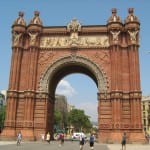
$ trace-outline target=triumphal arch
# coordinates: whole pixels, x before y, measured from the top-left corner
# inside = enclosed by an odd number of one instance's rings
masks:
[[[74,73],[82,73],[89,76],[94,81],[97,86],[98,91],[97,95],[98,105],[98,118],[98,138],[99,142],[120,142],[123,131],[126,132],[128,141],[132,142],[141,141],[145,138],[142,131],[141,112],[141,93],[140,82],[139,59],[139,38],[140,24],[138,19],[134,14],[134,8],[128,8],[128,15],[123,22],[117,13],[117,9],[114,8],[106,24],[107,25],[82,25],[77,19],[73,19],[65,26],[43,26],[40,16],[38,11],[35,11],[34,16],[27,25],[25,21],[23,12],[19,12],[19,16],[14,22],[12,26],[12,57],[10,74],[9,87],[7,95],[7,105],[6,118],[2,137],[11,138],[15,137],[17,131],[21,131],[23,135],[24,139],[32,140],[39,139],[41,134],[50,131],[53,135],[53,115],[55,100],[55,93],[58,82],[65,76]]]

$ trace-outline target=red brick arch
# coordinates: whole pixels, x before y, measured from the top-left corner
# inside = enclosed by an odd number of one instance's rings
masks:
[[[96,83],[98,90],[98,134],[99,142],[120,142],[123,131],[127,133],[128,140],[131,142],[140,141],[144,140],[141,118],[141,96],[138,49],[139,47],[139,38],[140,24],[137,17],[133,13],[133,9],[129,8],[129,14],[123,24],[115,9],[112,10],[112,15],[108,20],[107,25],[81,25],[77,19],[73,19],[67,26],[43,26],[42,22],[37,11],[29,24],[27,25],[23,17],[23,13],[20,12],[18,17],[12,27],[12,34],[13,38],[12,43],[12,58],[8,93],[7,100],[7,108],[5,124],[1,137],[6,138],[15,138],[17,131],[21,130],[25,139],[32,140],[39,139],[41,134],[50,130],[53,135],[53,118],[54,100],[56,87],[59,81],[66,75],[79,72],[88,75]]]

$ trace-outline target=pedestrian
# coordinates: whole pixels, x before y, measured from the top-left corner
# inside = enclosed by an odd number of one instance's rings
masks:
[[[126,133],[124,131],[124,135],[123,133],[121,144],[122,144],[122,150],[126,150]]]
[[[17,134],[17,146],[21,145],[22,135],[20,130]]]
[[[80,138],[80,150],[83,150],[83,147],[85,143],[85,138],[81,133]]]
[[[94,150],[94,144],[95,138],[93,134],[91,134],[90,137],[89,141],[90,147],[91,150]]]
[[[145,137],[147,141],[147,143],[150,143],[150,134],[146,132]]]
[[[60,143],[59,146],[61,147],[64,143],[64,133],[60,133],[59,136]]]
[[[44,141],[45,139],[45,135],[43,134],[41,134],[41,140]]]
[[[150,145],[150,132],[148,135],[148,142]]]
[[[50,145],[50,134],[49,131],[46,135],[46,140]]]

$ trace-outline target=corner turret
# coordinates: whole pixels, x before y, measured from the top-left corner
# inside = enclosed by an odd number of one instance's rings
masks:
[[[23,37],[21,36],[25,33],[26,29],[26,23],[23,17],[24,17],[24,13],[20,11],[19,13],[19,17],[15,20],[12,26],[12,45],[15,47],[22,46],[23,42]]]
[[[39,11],[35,11],[34,14],[34,16],[31,20],[27,28],[27,32],[30,38],[29,39],[29,45],[32,46],[36,46],[38,41],[37,39],[39,36],[39,35],[42,31],[42,22],[39,16],[40,12],[39,14]]]
[[[133,8],[129,8],[128,11],[129,15],[126,17],[125,24],[125,29],[128,34],[128,43],[131,44],[139,44],[139,33],[138,35],[140,28],[140,23],[138,19],[134,14],[134,10]]]
[[[117,14],[117,10],[118,9],[114,8],[112,10],[112,15],[108,20],[107,24],[108,32],[113,36],[110,36],[110,43],[112,43],[114,45],[119,44],[120,38],[120,36],[119,36],[121,32],[123,29],[123,25],[121,19]]]

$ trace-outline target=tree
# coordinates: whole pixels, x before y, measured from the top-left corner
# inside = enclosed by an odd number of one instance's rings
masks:
[[[3,129],[4,125],[5,118],[6,106],[2,106],[0,109],[0,133],[2,129]]]
[[[90,131],[91,127],[92,129],[92,125],[89,119],[89,116],[85,115],[84,110],[76,109],[72,109],[69,113],[68,117],[68,121],[70,124],[71,125],[74,127],[75,131],[79,131],[79,132],[83,131],[87,132]]]
[[[56,131],[58,129],[61,123],[62,119],[62,115],[60,111],[59,110],[55,110],[54,113],[54,124]]]

